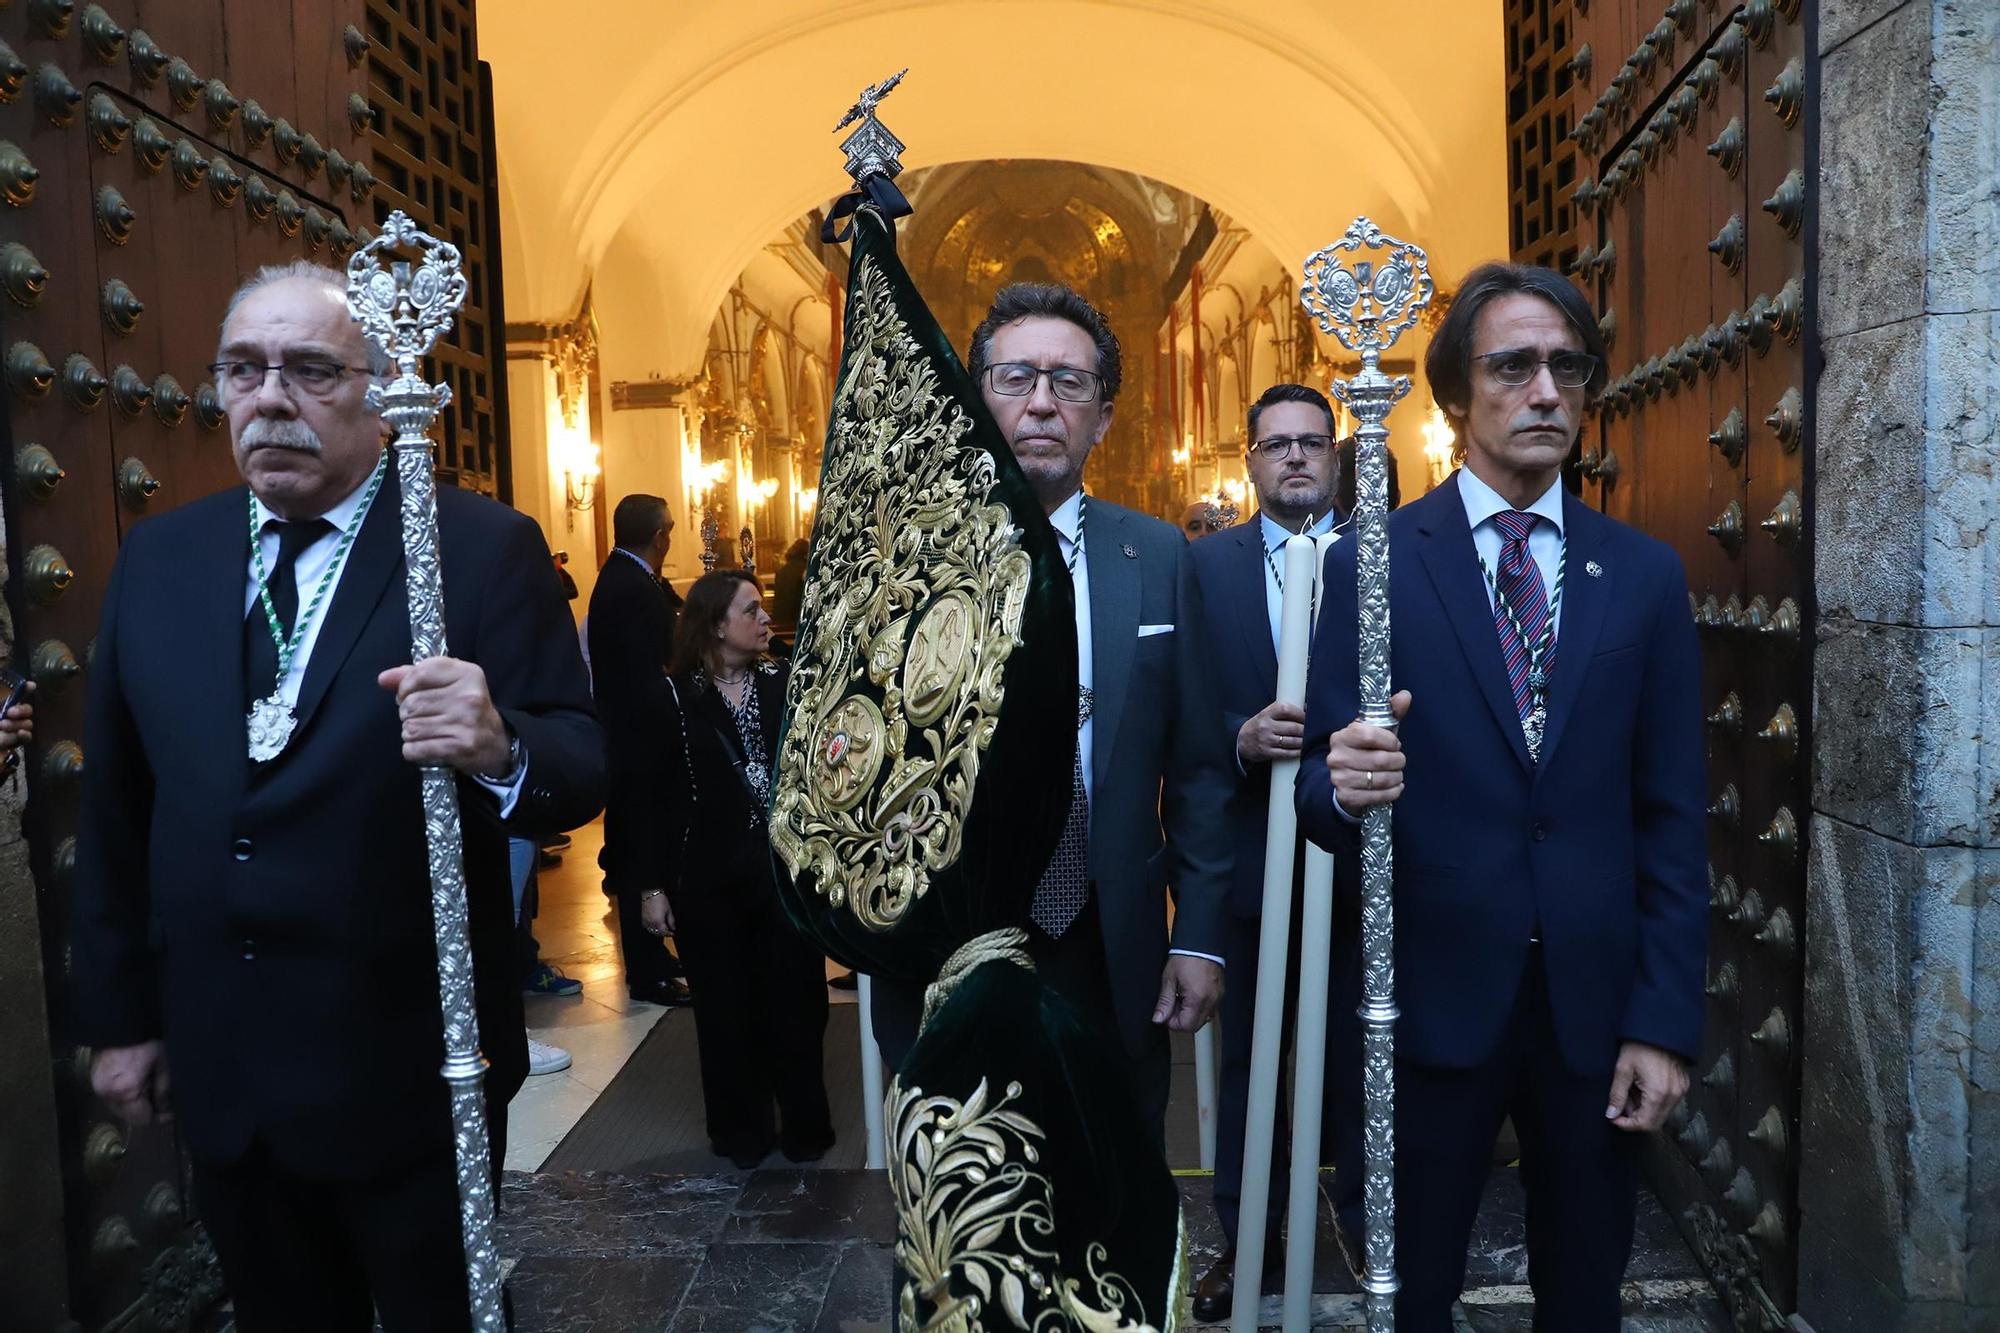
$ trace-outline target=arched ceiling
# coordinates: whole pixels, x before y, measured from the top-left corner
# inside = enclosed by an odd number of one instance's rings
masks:
[[[600,0],[587,13],[514,3],[481,10],[480,48],[494,69],[509,316],[515,320],[566,318],[615,239],[643,256],[666,343],[655,352],[666,371],[697,365],[710,314],[748,259],[790,222],[847,186],[832,126],[862,87],[907,64],[912,72],[885,104],[882,118],[908,145],[906,167],[1024,156],[1087,162],[1142,174],[1210,200],[1278,254],[1301,259],[1362,212],[1431,249],[1441,277],[1505,250],[1501,11],[1495,0],[1431,0],[1400,28],[1376,9],[1307,0],[789,0],[680,0],[669,8],[642,0]]]

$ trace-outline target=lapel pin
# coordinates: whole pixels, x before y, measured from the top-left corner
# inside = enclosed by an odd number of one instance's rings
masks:
[[[1121,546],[1122,551],[1126,558],[1131,559],[1136,559],[1138,553],[1133,545],[1128,543]]]
[[[1586,561],[1585,571],[1588,576],[1594,578],[1598,578],[1602,576],[1604,572],[1603,568],[1599,563],[1594,560]]]

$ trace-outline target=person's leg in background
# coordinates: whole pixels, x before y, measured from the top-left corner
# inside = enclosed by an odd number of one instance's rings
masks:
[[[580,993],[582,984],[539,959],[539,947],[531,928],[535,904],[537,844],[533,840],[509,837],[509,862],[515,926],[515,949],[522,989],[527,993],[560,996]],[[572,1058],[566,1049],[536,1040],[530,1032],[527,1039],[530,1075],[553,1074],[571,1066]]]

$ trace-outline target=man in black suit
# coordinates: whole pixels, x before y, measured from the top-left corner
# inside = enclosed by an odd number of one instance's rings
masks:
[[[967,366],[1056,531],[1075,591],[1080,676],[1079,741],[1069,820],[1033,903],[1028,947],[1046,981],[1117,1034],[1132,1068],[1137,1106],[1150,1130],[1162,1137],[1171,1070],[1166,1029],[1193,1032],[1211,1017],[1223,991],[1222,905],[1230,871],[1223,809],[1230,789],[1228,747],[1215,724],[1198,591],[1186,539],[1170,524],[1082,494],[1083,466],[1110,426],[1121,374],[1117,339],[1100,312],[1066,286],[1023,283],[1003,288],[973,337]],[[912,989],[883,985],[874,1008],[878,1040],[893,1067],[914,1042],[920,999]],[[1176,904],[1170,934],[1166,894],[1171,884]]]
[[[505,1105],[525,1075],[525,1034],[510,945],[512,907],[502,818],[533,833],[553,833],[587,820],[601,804],[604,758],[574,637],[544,541],[526,516],[449,486],[437,495],[447,640],[454,655],[411,663],[396,471],[365,389],[385,368],[347,312],[344,274],[303,262],[259,271],[229,304],[216,373],[239,469],[248,483],[141,522],[126,536],[104,603],[91,680],[73,934],[76,1036],[96,1048],[92,1085],[112,1109],[137,1124],[173,1114],[194,1164],[194,1200],[219,1253],[241,1330],[347,1331],[464,1328],[469,1320],[435,951],[420,764],[457,769],[476,1000],[495,1171],[504,1154]],[[275,747],[252,746],[248,711],[288,732]]]
[[[1248,411],[1245,466],[1259,505],[1255,516],[1191,547],[1201,590],[1222,734],[1234,755],[1234,783],[1227,812],[1235,859],[1223,922],[1232,983],[1221,1008],[1214,1203],[1228,1248],[1195,1286],[1192,1303],[1198,1320],[1227,1320],[1232,1302],[1262,919],[1266,838],[1273,761],[1299,758],[1303,739],[1303,708],[1274,700],[1285,541],[1300,532],[1317,538],[1335,528],[1336,455],[1332,408],[1323,395],[1306,385],[1278,384],[1265,391]],[[1359,1131],[1352,1094],[1358,1088],[1359,1060],[1350,959],[1358,923],[1350,901],[1338,916],[1334,941],[1334,997],[1329,1009],[1323,1141],[1348,1147]],[[1264,1257],[1267,1274],[1280,1270],[1289,1100],[1281,1073]],[[1288,975],[1296,975],[1304,855],[1295,848],[1292,945],[1286,963]],[[1287,981],[1280,1068],[1289,1066],[1295,983]],[[1343,1196],[1359,1167],[1357,1143],[1341,1156]]]
[[[1519,1131],[1536,1327],[1588,1333],[1620,1328],[1620,1285],[1633,1237],[1638,1152],[1683,1096],[1701,1038],[1707,913],[1699,659],[1680,560],[1667,545],[1605,517],[1563,490],[1560,473],[1606,370],[1596,316],[1573,284],[1548,269],[1491,263],[1468,275],[1427,351],[1426,376],[1456,435],[1465,466],[1434,491],[1398,511],[1388,523],[1395,731],[1360,723],[1355,544],[1331,551],[1308,688],[1305,758],[1295,793],[1302,827],[1321,846],[1352,849],[1364,810],[1394,801],[1396,1049],[1397,1328],[1407,1333],[1449,1330],[1494,1138],[1505,1116]]]
[[[614,548],[601,569],[591,595],[587,623],[593,691],[607,734],[610,782],[600,863],[607,890],[617,903],[621,951],[631,998],[666,1005],[688,1004],[689,994],[678,964],[659,937],[644,929],[641,901],[664,894],[670,854],[657,840],[667,791],[659,767],[663,751],[666,681],[680,598],[671,596],[660,574],[675,523],[663,497],[635,492],[620,500],[613,513]]]

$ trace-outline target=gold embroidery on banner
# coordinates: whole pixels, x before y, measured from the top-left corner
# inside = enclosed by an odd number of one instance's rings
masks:
[[[1004,1096],[991,1104],[984,1078],[965,1102],[903,1086],[897,1078],[889,1088],[891,1183],[900,1222],[896,1256],[905,1273],[898,1295],[897,1333],[982,1333],[1011,1329],[1025,1333],[1161,1333],[1145,1322],[1142,1304],[1128,1280],[1104,1268],[1109,1255],[1100,1241],[1086,1250],[1086,1282],[1061,1275],[1055,1242],[1054,1191],[1049,1177],[1035,1170],[1045,1132],[1024,1114],[1007,1108],[1022,1094],[1019,1082],[1009,1083]],[[1179,1322],[1168,1314],[1167,1333]]]
[[[788,692],[792,722],[778,758],[778,789],[770,826],[772,843],[793,877],[808,873],[833,907],[847,906],[868,930],[887,931],[928,888],[932,874],[956,862],[983,752],[998,725],[1005,661],[1018,643],[1032,567],[1004,505],[988,501],[998,470],[985,450],[961,445],[973,423],[940,388],[937,375],[896,310],[887,281],[871,259],[856,274],[845,363],[821,487],[810,584],[799,617],[809,636],[797,646]]]

